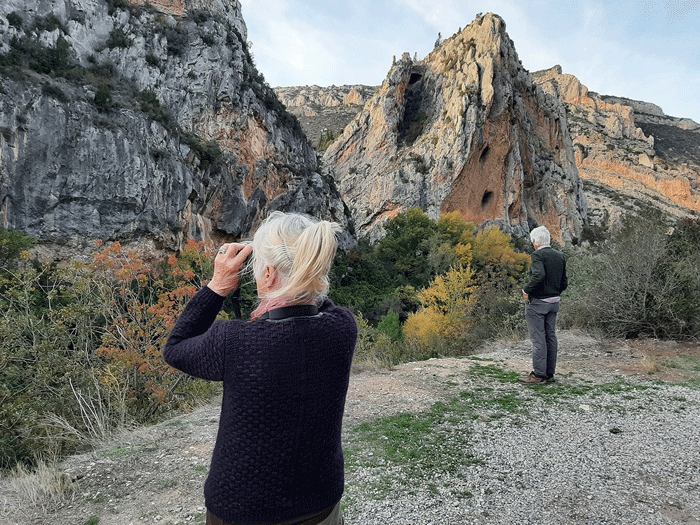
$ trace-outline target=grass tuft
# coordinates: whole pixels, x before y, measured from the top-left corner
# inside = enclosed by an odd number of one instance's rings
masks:
[[[54,466],[48,465],[44,462],[39,462],[33,470],[29,470],[20,464],[13,471],[10,477],[10,489],[17,494],[22,504],[40,511],[45,515],[56,505],[74,492],[74,487],[69,477]]]

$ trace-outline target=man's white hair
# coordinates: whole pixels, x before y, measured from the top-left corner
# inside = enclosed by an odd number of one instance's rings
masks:
[[[550,233],[545,226],[540,226],[530,231],[530,239],[533,245],[542,246],[550,245],[551,239]]]

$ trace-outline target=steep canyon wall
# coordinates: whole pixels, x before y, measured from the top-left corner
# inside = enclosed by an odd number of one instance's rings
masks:
[[[285,110],[253,64],[247,46],[245,25],[238,0],[194,0],[111,2],[103,0],[3,0],[0,9],[0,226],[23,231],[55,246],[57,258],[93,244],[96,239],[146,242],[147,246],[179,249],[188,238],[209,241],[246,237],[270,209],[303,211],[348,225],[346,211],[330,177],[320,174],[315,152],[293,116]]]

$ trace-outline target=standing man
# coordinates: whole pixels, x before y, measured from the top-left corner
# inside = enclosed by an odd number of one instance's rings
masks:
[[[560,306],[560,295],[567,287],[566,262],[562,253],[551,248],[550,244],[551,238],[547,227],[541,226],[531,230],[530,239],[535,249],[532,255],[531,275],[529,281],[523,289],[523,295],[526,302],[526,316],[528,328],[533,347],[533,371],[527,376],[518,380],[526,384],[535,384],[555,381],[554,377],[558,348],[556,333],[556,319]]]

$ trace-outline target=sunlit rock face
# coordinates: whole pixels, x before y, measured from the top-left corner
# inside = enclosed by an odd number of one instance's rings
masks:
[[[189,238],[210,242],[247,237],[271,209],[298,211],[337,221],[347,227],[347,216],[333,180],[319,171],[315,152],[295,118],[286,112],[254,66],[247,48],[245,25],[238,0],[153,0],[122,3],[99,0],[3,0],[0,4],[0,55],[19,58],[19,64],[0,68],[0,227],[23,231],[55,246],[56,258],[93,245],[96,239],[127,242],[179,250]],[[55,50],[67,47],[68,51],[42,68],[33,63],[27,49],[33,45],[41,55],[57,57]]]
[[[338,136],[346,126],[356,115],[377,90],[377,86],[371,86],[353,85],[321,87],[314,85],[308,86],[276,87],[275,91],[281,101],[289,111],[297,117],[308,138],[317,146],[322,139],[334,138]]]
[[[383,84],[323,156],[324,166],[335,174],[341,193],[349,208],[358,234],[380,238],[384,221],[411,207],[419,207],[434,219],[447,212],[458,211],[464,219],[480,225],[497,225],[506,231],[524,235],[535,225],[545,224],[558,242],[567,243],[580,236],[587,215],[587,205],[578,174],[564,107],[557,98],[545,93],[522,67],[503,20],[496,15],[490,14],[478,18],[464,30],[444,42],[422,61],[415,61],[407,53],[394,64]]]
[[[589,218],[593,224],[604,228],[615,227],[626,214],[645,215],[658,210],[670,218],[700,217],[700,124],[688,119],[667,116],[657,105],[613,96],[602,96],[589,90],[573,75],[563,74],[560,65],[534,74],[533,79],[548,93],[556,97],[565,105],[579,173],[584,182],[589,204]]]

